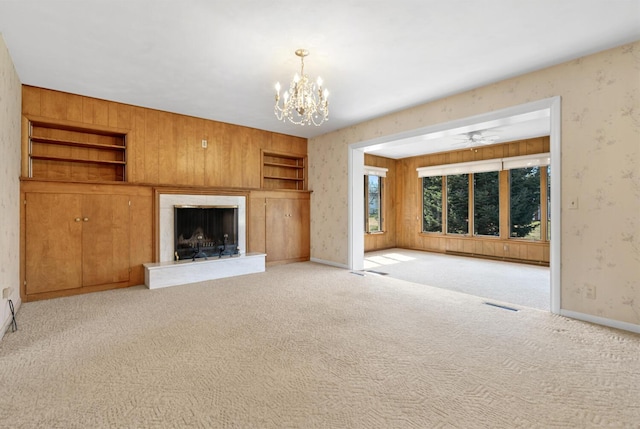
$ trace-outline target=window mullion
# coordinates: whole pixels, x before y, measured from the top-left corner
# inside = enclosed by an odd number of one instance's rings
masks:
[[[543,170],[541,166],[540,175],[540,225],[541,241],[548,241],[547,238],[548,237],[547,232],[547,170],[546,165]]]
[[[442,234],[448,234],[448,189],[447,176],[442,176]]]
[[[475,227],[474,222],[475,224],[474,205],[474,174],[470,173],[468,176],[468,220],[467,225],[468,223],[467,229],[468,228],[467,232],[469,236],[474,236]]]
[[[509,186],[509,170],[503,170],[499,172],[499,191],[500,233],[500,238],[505,240],[510,237],[510,204],[509,197],[510,199]]]

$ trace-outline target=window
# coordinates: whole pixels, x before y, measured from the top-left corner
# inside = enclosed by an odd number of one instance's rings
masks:
[[[499,171],[491,171],[493,172],[474,173],[473,177],[474,189],[473,199],[474,209],[474,235],[491,236],[499,236],[499,220],[500,216],[499,203]]]
[[[454,234],[468,234],[469,208],[469,174],[457,174],[446,177],[447,189],[447,233]]]
[[[365,175],[364,187],[365,189],[365,231],[368,233],[375,233],[383,231],[382,203],[383,178],[375,175]]]
[[[422,228],[423,232],[442,232],[442,176],[433,176],[431,177],[423,177],[423,217]]]
[[[551,182],[551,167],[549,164],[546,169],[547,171],[546,197],[547,201],[547,240],[550,241],[551,239]]]
[[[534,167],[518,168],[509,170],[510,202],[510,237],[517,238],[535,240],[541,240],[541,235],[540,190],[541,186],[540,171],[540,167]]]
[[[550,207],[550,156],[547,152],[530,155],[423,167],[417,168],[418,177],[422,179],[422,233],[462,234],[483,237],[495,237],[545,241],[550,241],[551,212]]]

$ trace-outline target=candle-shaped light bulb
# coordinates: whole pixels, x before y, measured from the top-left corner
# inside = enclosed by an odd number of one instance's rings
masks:
[[[284,95],[283,93],[284,99],[285,104],[286,104],[289,98],[289,94],[288,91],[285,91]]]
[[[280,93],[281,87],[281,86],[279,82],[278,81],[275,85],[275,89],[278,94]]]
[[[298,74],[296,73],[294,76],[293,80],[296,84],[300,79],[300,78]]]
[[[323,94],[323,98],[326,100],[328,98],[329,92],[327,89],[324,89]]]
[[[319,88],[322,88],[323,82],[322,78],[320,77],[318,77],[317,80],[317,84]]]

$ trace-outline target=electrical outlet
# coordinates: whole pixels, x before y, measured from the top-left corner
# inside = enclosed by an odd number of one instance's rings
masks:
[[[585,285],[584,292],[585,298],[590,299],[596,299],[596,286],[592,285]]]
[[[201,140],[202,148],[206,148],[208,147],[208,143],[206,139],[204,139],[202,141]]]
[[[11,295],[12,290],[13,289],[9,287],[2,289],[2,298],[5,299],[9,299]]]

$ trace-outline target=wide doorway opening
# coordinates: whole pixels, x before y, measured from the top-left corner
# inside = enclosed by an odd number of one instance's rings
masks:
[[[558,313],[561,307],[560,298],[560,187],[560,97],[555,97],[476,116],[350,145],[349,150],[349,244],[349,267],[354,270],[367,270],[378,271],[414,282],[421,277],[420,270],[409,269],[411,257],[423,263],[413,263],[416,267],[432,265],[430,282],[435,283],[448,279],[453,284],[453,290]],[[475,144],[490,145],[494,143],[484,131],[491,130],[501,130],[507,140],[511,131],[517,129],[522,133],[517,138],[527,138],[525,127],[531,124],[534,136],[547,135],[549,139],[546,169],[552,178],[548,191],[548,214],[553,221],[549,223],[546,233],[554,239],[548,242],[548,267],[517,263],[464,257],[437,261],[438,257],[453,257],[430,252],[418,252],[430,257],[428,261],[405,252],[382,251],[378,254],[365,254],[364,237],[367,207],[364,199],[365,185],[362,178],[365,173],[365,154],[400,158],[421,154],[422,148],[428,148],[432,153],[439,144],[444,145],[441,152],[451,151],[451,142],[464,135],[471,150]],[[540,286],[531,286],[540,277],[547,279],[545,292],[526,302],[508,294],[494,297],[490,292],[490,285],[505,282],[491,273],[513,274],[508,283],[525,285],[532,290]],[[420,199],[420,190],[412,189],[412,195],[401,195],[402,200]],[[417,213],[404,213],[401,222],[413,216],[417,219],[422,215],[418,208],[413,210]],[[465,272],[459,268],[463,265],[470,265],[470,274],[466,277],[455,277]],[[449,266],[449,270],[445,270],[438,274],[433,265],[439,263],[439,267]],[[387,262],[387,267],[383,269],[380,262]],[[455,172],[434,174],[454,174]],[[509,163],[514,160],[501,160]],[[525,297],[529,292],[522,291]],[[541,212],[539,222],[543,221]],[[471,292],[469,286],[477,292]],[[542,123],[544,130],[539,129]]]

